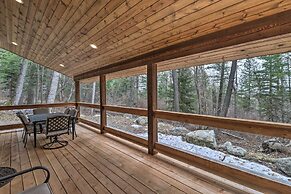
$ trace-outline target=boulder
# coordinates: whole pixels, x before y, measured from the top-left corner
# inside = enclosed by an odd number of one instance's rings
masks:
[[[128,119],[132,119],[133,117],[133,115],[129,114],[124,114],[123,116]]]
[[[147,117],[138,117],[134,122],[139,125],[147,125],[148,122]]]
[[[248,151],[243,148],[238,146],[231,146],[233,147],[228,147],[226,151],[230,154],[238,157],[244,157],[246,154],[247,152]]]
[[[247,152],[248,151],[243,148],[238,146],[233,146],[231,142],[228,141],[223,144],[218,146],[218,148],[222,148],[223,150],[228,151],[226,152],[232,155],[240,157],[244,157],[247,153]]]
[[[275,163],[278,168],[288,176],[291,177],[291,157],[287,157],[289,158],[283,158],[277,159],[277,161]]]
[[[220,148],[224,150],[226,150],[231,147],[232,147],[232,143],[229,141],[228,141],[223,144],[218,146],[218,148]]]
[[[135,124],[131,125],[132,128],[137,129],[142,129],[143,127],[143,126]]]
[[[167,131],[169,135],[180,136],[184,136],[189,133],[189,130],[187,128],[183,127],[175,127],[171,128]]]
[[[262,144],[263,151],[268,153],[271,152],[275,151],[282,152],[286,151],[287,147],[286,149],[285,145],[278,140],[276,139],[267,139],[269,140],[265,140]]]
[[[196,131],[190,132],[186,134],[185,139],[186,142],[194,144],[201,146],[208,147],[214,149],[218,146],[217,145],[214,130],[198,130]]]

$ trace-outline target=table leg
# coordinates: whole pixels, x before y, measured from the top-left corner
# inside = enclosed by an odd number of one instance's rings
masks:
[[[73,118],[72,123],[72,138],[74,141],[75,131],[75,122]]]
[[[36,123],[34,123],[34,147],[36,147]]]

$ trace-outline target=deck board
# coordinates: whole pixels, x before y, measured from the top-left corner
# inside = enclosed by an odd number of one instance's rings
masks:
[[[227,182],[222,185],[210,178],[206,180],[197,175],[203,171],[194,173],[192,167],[180,162],[146,154],[146,149],[113,137],[109,135],[100,135],[78,125],[77,128],[78,136],[75,140],[71,140],[71,136],[65,135],[62,137],[70,142],[67,147],[55,150],[45,150],[40,147],[47,141],[43,135],[38,135],[37,148],[33,148],[33,136],[30,137],[26,148],[24,148],[21,136],[21,131],[16,132],[0,133],[0,162],[1,166],[10,166],[18,170],[26,169],[32,166],[42,165],[47,167],[51,173],[50,186],[55,194],[74,193],[83,193],[87,194],[94,193],[196,193],[247,193],[255,191],[245,187]],[[44,172],[36,171],[15,179],[5,187],[0,188],[0,193],[15,193],[41,183],[44,179]]]

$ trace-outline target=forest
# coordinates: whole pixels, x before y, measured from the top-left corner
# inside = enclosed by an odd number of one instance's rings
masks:
[[[158,75],[158,104],[160,109],[201,114],[253,119],[289,123],[291,119],[291,53],[285,53],[232,61],[226,61],[223,63],[206,65],[161,72]],[[30,104],[41,103],[66,102],[74,100],[74,84],[72,79],[66,76],[27,60],[10,52],[0,49],[0,104],[4,105]],[[132,107],[147,107],[146,92],[146,75],[139,75],[130,77],[110,80],[107,81],[107,103]],[[81,84],[81,97],[82,101],[93,103],[99,103],[99,85],[97,81],[94,83],[89,83]]]
[[[225,62],[216,64],[210,64],[160,72],[158,74],[158,109],[191,113],[277,122],[291,123],[291,53],[278,54]],[[170,146],[207,157],[211,159],[228,158],[225,163],[236,166],[267,177],[290,183],[291,172],[289,167],[285,168],[287,162],[291,161],[290,155],[291,151],[291,141],[287,139],[270,137],[234,131],[190,125],[182,123],[159,120],[158,125],[159,141]],[[32,62],[5,50],[0,49],[0,105],[9,105],[66,102],[74,101],[74,83],[73,79]],[[138,75],[129,77],[107,80],[106,87],[107,104],[134,107],[147,108],[147,80],[146,75]],[[147,122],[146,118],[126,114],[107,112],[107,126],[144,138],[147,138]],[[92,83],[81,83],[81,101],[89,103],[99,103],[99,84],[98,80]],[[213,137],[212,141],[215,145],[202,146],[189,139],[196,132],[208,133]],[[0,124],[6,124],[19,122],[14,111],[0,111]],[[81,116],[99,123],[100,117],[99,110],[81,107]],[[275,150],[273,145],[277,146]]]
[[[226,62],[219,64],[212,64],[161,72],[158,75],[158,104],[160,109],[182,112],[242,118],[280,122],[289,123],[291,118],[291,53],[278,54]],[[146,75],[140,75],[131,77],[116,79],[107,81],[107,100],[109,104],[121,105],[132,107],[146,107]],[[82,84],[82,100],[88,102],[98,102],[99,95],[92,95],[92,91],[99,92],[98,83],[91,84]]]

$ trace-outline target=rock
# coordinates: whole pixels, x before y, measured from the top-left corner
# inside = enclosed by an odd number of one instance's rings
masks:
[[[226,150],[229,154],[240,157],[244,157],[246,154],[247,152],[248,151],[243,148],[238,146],[230,146],[226,148]]]
[[[158,126],[159,128],[164,127],[168,126],[165,124],[166,123],[158,122]]]
[[[244,157],[247,153],[247,152],[248,151],[243,148],[238,146],[233,146],[231,142],[228,141],[223,144],[218,146],[218,148],[222,148],[223,150],[228,151],[226,152],[232,155],[240,157]]]
[[[269,140],[265,140],[262,144],[263,151],[267,152],[267,153],[275,151],[283,152],[286,151],[287,148],[280,141],[276,139],[267,139]]]
[[[196,131],[190,132],[186,134],[185,140],[186,142],[202,146],[207,147],[214,149],[218,146],[217,145],[214,130],[198,130]]]
[[[170,129],[169,128],[168,133],[169,135],[180,136],[185,136],[188,132],[189,134],[189,130],[187,128],[183,127],[174,127]]]
[[[128,119],[132,119],[133,115],[129,114],[124,114],[124,117]]]
[[[142,129],[143,127],[143,126],[135,124],[131,125],[132,128],[137,129]]]
[[[291,177],[291,157],[287,158],[283,158],[277,159],[277,161],[275,163],[278,168],[288,176]]]
[[[223,150],[227,151],[228,148],[232,147],[232,143],[229,141],[225,142],[224,144],[218,145],[219,150],[220,149],[224,149]]]
[[[147,117],[138,117],[134,122],[139,125],[147,125],[148,121],[147,122]]]

